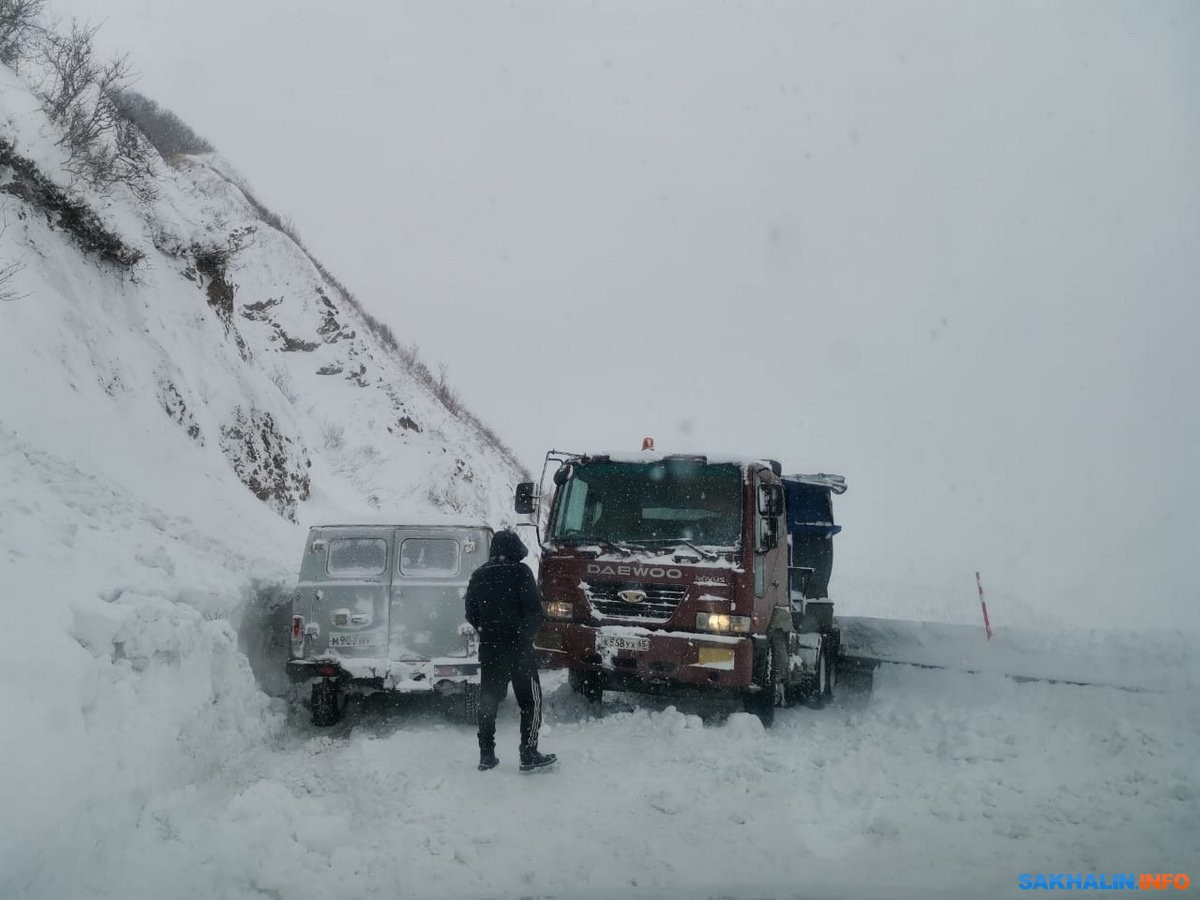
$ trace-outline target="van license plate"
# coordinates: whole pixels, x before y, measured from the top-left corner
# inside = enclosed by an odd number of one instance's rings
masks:
[[[329,647],[372,648],[377,647],[376,636],[369,634],[332,634],[329,639]]]
[[[642,652],[650,650],[650,640],[646,637],[634,637],[610,635],[600,635],[597,641],[597,650],[625,650]]]

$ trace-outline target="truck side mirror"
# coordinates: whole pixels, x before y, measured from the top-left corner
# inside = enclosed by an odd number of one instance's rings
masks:
[[[760,484],[758,490],[758,511],[760,515],[773,518],[782,515],[784,511],[784,495],[783,486],[779,484]]]
[[[515,511],[519,514],[532,514],[535,510],[536,497],[535,490],[535,484],[532,482],[522,482],[517,485],[514,502]]]
[[[761,549],[765,551],[773,549],[778,546],[778,535],[774,527],[764,531],[761,542]]]

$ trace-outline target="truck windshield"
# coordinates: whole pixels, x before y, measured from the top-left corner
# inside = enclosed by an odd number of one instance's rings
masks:
[[[687,541],[702,546],[732,547],[738,545],[741,533],[742,474],[739,465],[670,460],[645,463],[602,461],[576,463],[556,503],[550,530],[552,542],[563,543],[609,542],[623,543]]]

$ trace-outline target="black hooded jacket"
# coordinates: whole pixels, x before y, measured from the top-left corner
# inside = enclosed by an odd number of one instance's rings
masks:
[[[492,540],[489,559],[472,574],[465,596],[466,619],[478,632],[482,643],[508,645],[514,647],[530,647],[544,615],[537,583],[530,569],[521,561],[529,552],[515,532],[506,530],[497,533]]]

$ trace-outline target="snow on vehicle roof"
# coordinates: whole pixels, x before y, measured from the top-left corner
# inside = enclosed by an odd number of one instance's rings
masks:
[[[765,458],[746,457],[727,454],[719,454],[696,452],[675,452],[643,451],[641,452],[601,453],[601,452],[580,454],[576,456],[591,460],[606,459],[613,462],[626,463],[657,463],[672,459],[703,458],[707,464],[748,466],[749,465],[770,465],[770,461]]]
[[[410,517],[402,517],[394,515],[387,516],[378,514],[348,516],[334,520],[326,520],[312,523],[309,528],[366,527],[454,528],[465,529],[482,529],[495,530],[484,522],[465,520],[450,516],[427,514],[415,514]]]
[[[640,452],[602,453],[578,454],[578,457],[594,460],[601,458],[620,463],[656,463],[671,459],[703,458],[708,465],[737,465],[744,468],[753,465],[771,466],[772,459],[764,457],[748,457],[731,454],[691,452],[684,451],[674,452],[642,451]],[[844,476],[833,474],[820,473],[816,474],[798,474],[782,476],[785,480],[826,487],[839,494],[845,491],[847,487]],[[563,454],[571,457],[575,454]]]
[[[792,474],[783,476],[784,482],[792,482],[829,488],[833,493],[838,494],[844,493],[847,488],[845,477],[840,475],[821,473],[816,474]]]

